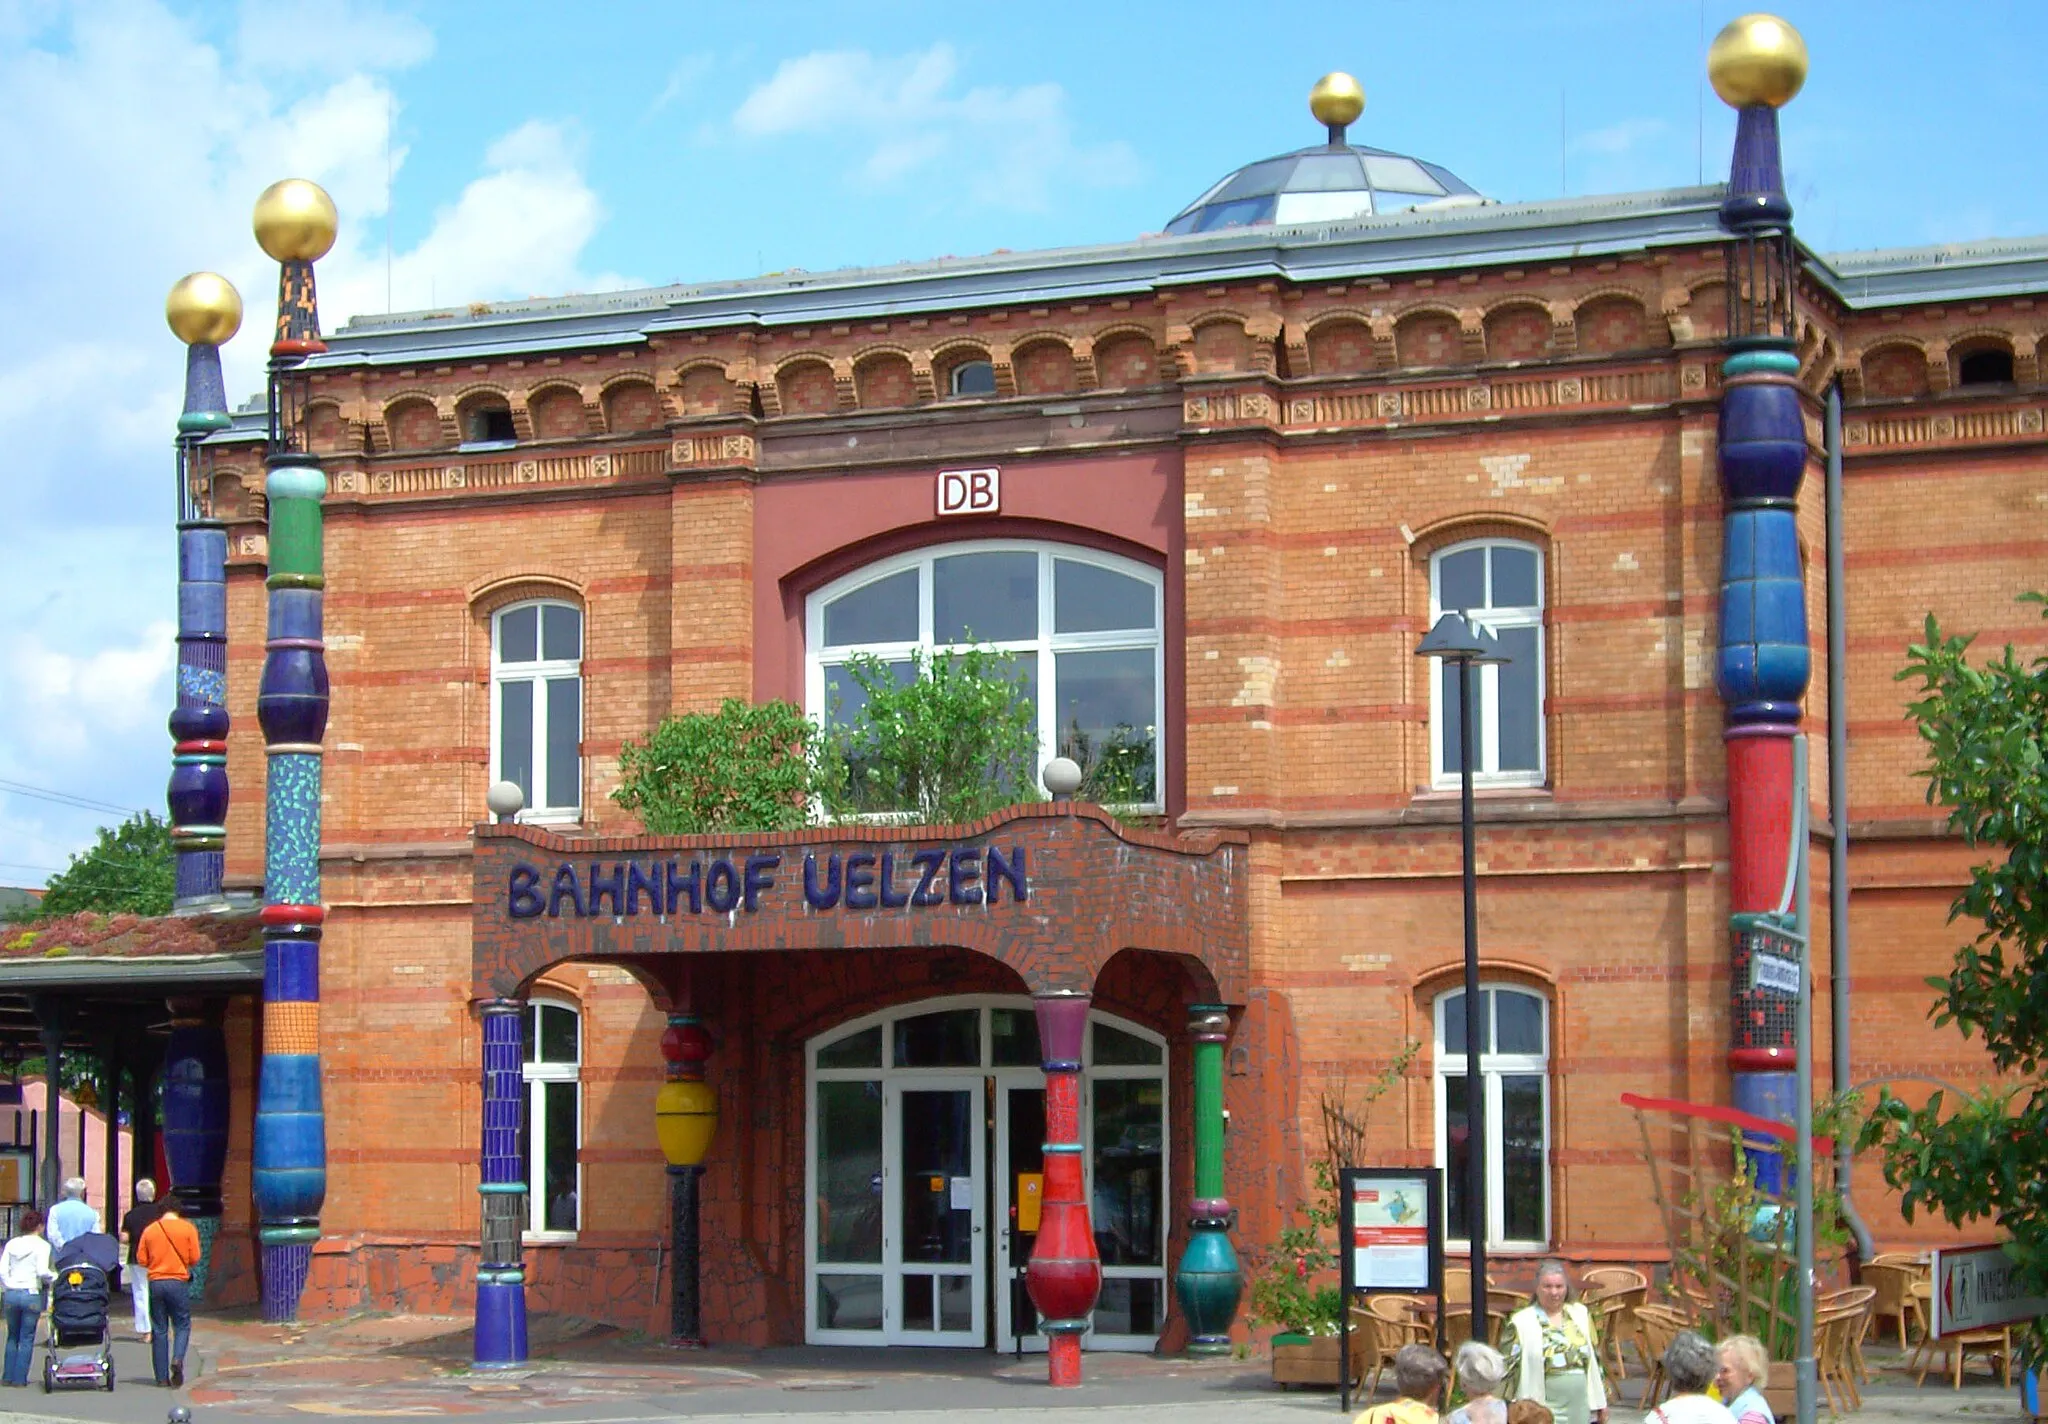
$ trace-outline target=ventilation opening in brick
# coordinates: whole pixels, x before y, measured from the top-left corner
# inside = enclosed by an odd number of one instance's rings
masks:
[[[996,386],[992,362],[971,360],[961,363],[951,371],[951,393],[956,396],[989,396],[995,394]]]
[[[2014,379],[2014,361],[2010,352],[1993,348],[1970,352],[1962,357],[1959,364],[1957,380],[1959,385],[1968,386],[2012,383]]]
[[[463,417],[463,441],[468,444],[513,442],[516,438],[511,411],[508,406],[476,406],[466,410]]]

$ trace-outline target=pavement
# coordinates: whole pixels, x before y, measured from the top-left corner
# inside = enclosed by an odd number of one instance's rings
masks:
[[[470,1366],[468,1321],[446,1317],[368,1316],[307,1327],[278,1327],[250,1319],[213,1316],[196,1320],[185,1389],[173,1392],[152,1385],[147,1348],[120,1329],[113,1347],[120,1384],[114,1393],[11,1391],[0,1395],[0,1424],[159,1424],[175,1404],[189,1407],[196,1424],[450,1416],[502,1424],[645,1424],[691,1416],[716,1416],[725,1424],[754,1420],[800,1420],[807,1424],[1120,1424],[1171,1415],[1175,1424],[1312,1424],[1340,1417],[1335,1391],[1278,1389],[1260,1359],[1198,1360],[1115,1354],[1086,1355],[1083,1387],[1054,1396],[1045,1383],[1045,1359],[956,1350],[818,1348],[677,1350],[647,1337],[571,1319],[544,1317],[533,1321],[532,1362],[518,1369],[480,1372]],[[2016,1396],[1974,1363],[1961,1391],[1933,1377],[1917,1389],[1896,1351],[1872,1348],[1864,1408],[1841,1418],[1863,1421],[2024,1420]],[[1623,1383],[1609,1424],[1639,1424],[1640,1373]]]

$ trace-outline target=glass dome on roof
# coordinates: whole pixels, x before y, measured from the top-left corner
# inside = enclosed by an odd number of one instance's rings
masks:
[[[1452,200],[1483,201],[1477,191],[1440,165],[1382,150],[1344,143],[1307,148],[1247,165],[1226,176],[1168,223],[1165,231],[1176,235],[1255,225],[1310,223],[1392,213]]]

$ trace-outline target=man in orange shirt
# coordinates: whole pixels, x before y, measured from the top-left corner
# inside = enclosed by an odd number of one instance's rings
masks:
[[[200,1260],[201,1250],[197,1229],[178,1212],[176,1199],[167,1199],[161,1214],[144,1228],[135,1250],[136,1261],[149,1272],[152,1364],[157,1385],[177,1389],[184,1384],[184,1361],[190,1338],[189,1290],[191,1269]]]

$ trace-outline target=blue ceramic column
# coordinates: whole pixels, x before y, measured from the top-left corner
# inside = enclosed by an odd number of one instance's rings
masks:
[[[268,478],[268,637],[258,696],[258,716],[266,742],[265,974],[262,1051],[254,1128],[252,1184],[259,1216],[263,1316],[272,1322],[295,1318],[308,1275],[326,1187],[325,1132],[319,1033],[319,958],[323,921],[320,878],[322,747],[330,700],[323,637],[322,501],[327,485],[317,457],[291,447],[304,400],[300,362],[321,350],[312,263],[333,244],[335,216],[331,199],[313,183],[289,179],[266,190],[255,207],[255,232],[266,253],[281,263],[277,334],[270,351]]]
[[[1726,249],[1728,345],[1718,423],[1718,458],[1725,506],[1716,683],[1725,707],[1731,911],[1731,1077],[1733,1106],[1772,1120],[1792,1117],[1796,1068],[1789,995],[1755,980],[1752,962],[1760,924],[1781,902],[1793,816],[1793,748],[1811,664],[1797,525],[1797,502],[1807,460],[1804,408],[1793,335],[1798,270],[1782,173],[1777,108],[1798,93],[1806,71],[1806,52],[1796,30],[1770,15],[1747,15],[1725,27],[1709,52],[1710,75],[1719,96],[1739,112],[1723,225],[1732,237]],[[1782,1182],[1776,1153],[1752,1158],[1760,1184],[1775,1191]]]
[[[173,1193],[182,1213],[192,1220],[201,1240],[201,1257],[192,1272],[191,1296],[196,1303],[204,1298],[213,1247],[223,1215],[222,1183],[228,1147],[230,1095],[228,1052],[218,1007],[191,1000],[170,1001],[171,1027],[165,1050],[162,1083],[163,1142]]]
[[[226,526],[196,512],[195,487],[200,481],[200,446],[208,435],[230,425],[218,347],[238,330],[243,309],[238,293],[224,278],[205,272],[188,275],[173,288],[166,305],[167,322],[188,348],[184,409],[178,421],[178,649],[175,708],[170,719],[175,761],[167,798],[175,863],[174,909],[183,913],[223,907],[222,883],[229,788],[226,759],[229,718],[226,703]]]
[[[481,1251],[475,1308],[474,1361],[481,1368],[500,1368],[523,1363],[528,1356],[522,1242],[528,1211],[521,1136],[524,1102],[521,1026],[524,1004],[500,998],[482,1005],[481,1210]]]

